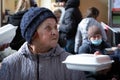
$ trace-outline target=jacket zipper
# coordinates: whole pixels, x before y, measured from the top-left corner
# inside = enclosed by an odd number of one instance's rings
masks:
[[[37,55],[37,80],[39,80],[39,55]]]

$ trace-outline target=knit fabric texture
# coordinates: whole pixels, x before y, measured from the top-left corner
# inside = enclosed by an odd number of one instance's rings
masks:
[[[54,18],[56,21],[57,23],[57,20],[55,16],[52,12],[52,11],[49,10],[49,9],[42,7],[32,7],[23,15],[20,26],[21,30],[22,37],[29,43],[31,42],[32,37],[34,34],[39,25],[43,22],[48,18]]]

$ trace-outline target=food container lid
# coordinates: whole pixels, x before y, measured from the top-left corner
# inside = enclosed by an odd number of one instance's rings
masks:
[[[13,26],[12,24],[8,24],[2,27],[0,27],[0,37],[1,35],[0,41],[0,45],[7,43],[10,43],[13,39],[16,34],[16,30],[18,26]]]
[[[70,55],[68,56],[65,61],[62,62],[64,63],[68,63],[75,64],[79,64],[92,65],[100,65],[113,62],[113,59],[112,61],[108,55],[98,55],[90,54],[82,53],[84,54]]]

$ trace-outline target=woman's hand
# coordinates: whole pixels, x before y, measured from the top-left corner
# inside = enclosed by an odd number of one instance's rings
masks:
[[[120,44],[119,43],[117,47],[118,47],[119,50],[120,48]]]
[[[97,52],[94,52],[95,57],[96,55],[100,55],[103,54],[99,51],[95,51]]]

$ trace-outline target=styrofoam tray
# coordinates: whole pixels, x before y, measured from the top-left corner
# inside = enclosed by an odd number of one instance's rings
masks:
[[[115,62],[112,60],[107,61],[107,60],[104,62],[97,62],[97,60],[94,60],[98,58],[94,57],[92,58],[94,59],[89,60],[90,58],[88,58],[88,57],[89,55],[87,54],[85,55],[72,55],[71,57],[71,55],[67,57],[65,61],[61,62],[64,63],[65,63],[68,69],[78,70],[87,71],[93,71],[93,72],[102,70],[106,69],[110,67],[112,62]],[[86,58],[81,59],[77,59],[80,58],[83,56]],[[103,56],[105,55],[100,55],[100,57]],[[90,55],[90,56],[91,57],[94,55]],[[87,60],[86,61],[87,58],[89,59]],[[88,56],[87,57],[86,57],[84,56]],[[99,57],[98,55],[97,57]],[[79,60],[81,61],[78,61]]]
[[[0,37],[1,35],[0,41],[0,45],[1,45],[5,43],[10,43],[13,39],[16,33],[17,26],[13,26],[12,24],[8,24],[2,27],[0,27]]]
[[[108,68],[112,65],[110,64],[114,61],[109,62],[104,64],[99,64],[97,65],[98,64],[94,65],[90,64],[92,65],[88,64],[77,64],[64,62],[62,63],[65,63],[68,69],[78,70],[85,71],[94,71],[92,72],[103,70]]]

